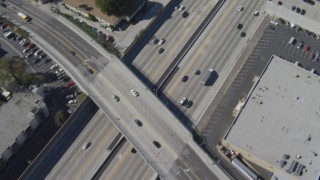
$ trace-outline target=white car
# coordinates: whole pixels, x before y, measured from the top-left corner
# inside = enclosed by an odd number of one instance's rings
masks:
[[[89,142],[85,143],[82,147],[83,151],[84,150],[90,147],[91,143],[92,142]]]
[[[37,56],[42,53],[42,50],[41,49],[37,50],[34,54],[34,56]]]
[[[238,6],[238,11],[243,11],[244,10],[244,6],[240,6],[239,8]]]
[[[256,16],[260,15],[259,14],[259,11],[254,11],[253,15]]]
[[[20,45],[24,44],[27,40],[26,39],[22,39],[19,43]]]
[[[70,100],[69,99],[68,104],[74,104],[78,102],[77,100],[73,99],[74,100]]]
[[[68,112],[70,114],[74,113],[73,112],[73,110],[72,109],[68,109],[67,113]]]
[[[132,89],[131,91],[130,91],[132,95],[136,97],[139,96],[139,93],[136,91]]]
[[[180,6],[176,6],[175,9],[177,9],[181,11],[182,11],[186,8],[182,5],[178,5]]]
[[[51,66],[50,69],[52,70],[58,68],[60,66],[57,64],[55,64]]]
[[[21,52],[26,53],[31,49],[27,48],[26,48]]]
[[[158,42],[158,45],[160,45],[164,44],[165,40],[164,39],[160,39]]]
[[[271,24],[276,25],[274,26],[278,26],[278,22],[277,22],[273,20],[271,20]]]

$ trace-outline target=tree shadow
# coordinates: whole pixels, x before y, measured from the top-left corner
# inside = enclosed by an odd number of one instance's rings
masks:
[[[8,52],[4,50],[0,47],[0,58],[3,58],[6,54],[7,56]]]

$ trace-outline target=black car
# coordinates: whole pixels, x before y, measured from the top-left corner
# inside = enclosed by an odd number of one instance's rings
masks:
[[[186,82],[188,80],[188,76],[184,76],[182,79],[182,82]]]
[[[292,6],[291,9],[293,11],[297,10],[296,9],[296,6]]]
[[[42,54],[38,57],[41,59],[45,58],[47,55],[46,54]]]
[[[297,14],[298,13],[302,12],[301,11],[301,10],[298,6],[296,9]]]
[[[162,147],[161,146],[161,144],[159,142],[155,141],[153,141],[153,144],[158,148]]]
[[[302,15],[305,15],[306,14],[306,10],[304,9],[302,9],[301,12]]]
[[[245,32],[241,32],[240,37],[245,37],[246,35],[246,33]]]
[[[75,55],[75,52],[74,51],[70,51],[70,53],[71,55]]]
[[[182,17],[185,18],[189,16],[189,13],[186,11],[185,10],[182,14]]]
[[[36,64],[40,62],[41,60],[42,59],[38,58],[36,59],[35,59],[33,63]]]
[[[188,100],[186,104],[186,107],[189,108],[193,105],[193,102],[189,100]]]
[[[142,122],[141,121],[136,119],[135,122],[139,127],[143,126]]]
[[[93,74],[93,70],[89,68],[87,68],[88,73]]]
[[[163,53],[165,49],[164,48],[160,48],[158,51],[159,54],[162,54]]]
[[[200,70],[196,70],[195,73],[195,75],[200,75],[201,73],[201,71]]]
[[[44,63],[48,63],[52,60],[50,59],[46,59],[45,58]]]
[[[8,6],[4,3],[1,3],[1,6],[5,8]]]
[[[241,24],[238,24],[237,29],[240,29],[238,30],[242,29],[243,25],[244,24],[239,23]]]

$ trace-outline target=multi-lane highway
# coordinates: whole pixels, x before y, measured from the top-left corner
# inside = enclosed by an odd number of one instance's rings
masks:
[[[44,173],[49,166],[45,166],[45,162],[34,169],[34,174],[37,178],[56,179],[106,179],[102,177],[108,175],[108,179],[115,179],[110,176],[116,174],[115,177],[124,176],[128,176],[133,178],[141,179],[141,177],[156,177],[157,175],[145,161],[136,153],[134,154],[130,151],[134,148],[125,140],[121,134],[104,114],[100,109],[79,136],[64,154],[48,175]],[[85,149],[84,147],[88,143],[92,144]],[[127,167],[122,167],[124,162]],[[119,171],[120,169],[122,172],[120,175]],[[139,166],[135,165],[139,162]]]
[[[194,127],[203,118],[209,118],[202,116],[206,108],[225,80],[234,65],[244,46],[249,40],[252,34],[262,20],[263,13],[265,4],[263,0],[253,1],[244,0],[240,1],[226,1],[221,8],[195,43],[183,58],[176,71],[168,82],[163,91],[174,104],[170,106],[180,106],[183,114],[187,114]],[[138,69],[155,84],[166,70],[173,59],[181,49],[193,32],[199,25],[201,20],[196,21],[199,16],[203,18],[210,10],[215,3],[209,0],[207,1],[182,1],[186,11],[190,12],[187,18],[181,18],[181,11],[177,10],[172,14],[172,18],[164,23],[155,36],[160,39],[165,37],[166,41],[162,46],[165,50],[162,54],[156,53],[161,46],[152,44],[146,45],[141,52],[133,62],[133,64]],[[199,83],[210,68],[214,69],[219,76],[212,86],[204,86]],[[183,96],[194,102],[192,108],[181,107],[178,103]],[[261,15],[257,16],[252,15],[254,11],[259,11]],[[246,37],[240,37],[240,32],[246,32]],[[188,81],[182,82],[183,76],[188,76]],[[240,22],[243,26],[241,30],[236,28]],[[238,11],[239,6],[244,6],[244,11]],[[201,71],[200,75],[194,74],[197,70]]]
[[[24,24],[18,17],[17,21],[30,31],[33,38],[47,53],[52,55],[67,71],[95,102],[113,122],[144,158],[159,174],[163,179],[186,179],[190,178],[210,179],[227,178],[221,170],[215,166],[193,141],[191,135],[184,126],[180,124],[174,115],[162,104],[158,100],[147,87],[138,80],[118,59],[107,54],[83,33],[78,31],[73,31],[58,21],[46,12],[40,10],[24,1],[14,1],[14,8],[8,8],[8,16],[14,19],[17,18],[15,14],[21,10],[33,18],[32,24]],[[95,70],[94,74],[88,73],[85,68],[87,60]],[[135,97],[130,92],[131,88],[139,92],[139,96]],[[115,94],[120,97],[120,102],[115,102],[112,97]],[[142,122],[142,127],[135,122],[136,118]],[[98,133],[95,138],[98,142],[102,136]],[[76,51],[76,56],[70,55],[70,50]],[[62,21],[66,21],[59,17],[55,17]],[[77,29],[69,24],[73,29]]]

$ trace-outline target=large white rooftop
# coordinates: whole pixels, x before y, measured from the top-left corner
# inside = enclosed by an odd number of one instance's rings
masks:
[[[279,173],[287,172],[294,160],[305,166],[302,176],[296,176],[298,179],[317,179],[320,171],[320,142],[318,138],[320,137],[320,80],[319,76],[291,63],[281,59],[275,56],[268,66],[257,85],[253,91],[226,138],[227,141],[247,151],[253,155],[284,171]],[[290,158],[286,160],[287,164],[280,168],[280,163],[284,154],[290,155]],[[291,174],[295,176],[293,172]]]
[[[0,138],[1,136],[0,145],[0,154],[2,154],[5,150],[16,142],[17,136],[28,128],[33,118],[28,115],[30,111],[40,103],[41,103],[42,98],[30,92],[26,94],[24,93],[14,93],[12,98],[8,102],[1,106],[0,111]]]

